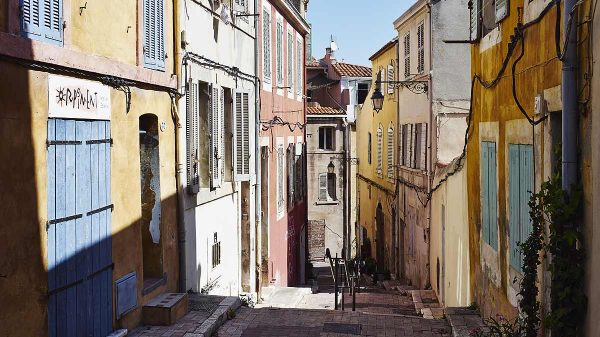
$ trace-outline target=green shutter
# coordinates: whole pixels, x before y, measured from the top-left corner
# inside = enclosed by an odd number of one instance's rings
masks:
[[[520,188],[519,190],[520,180],[519,172],[520,170],[519,145],[510,144],[509,147],[509,237],[509,250],[510,264],[517,269],[520,270],[521,266],[520,253],[517,244],[520,240],[520,213],[521,209],[520,204]]]
[[[481,161],[480,159],[481,167],[481,179],[480,196],[481,202],[482,234],[484,241],[489,243],[489,230],[490,226],[489,203],[490,205],[489,196],[489,151],[488,142],[482,142],[481,147]]]
[[[489,208],[489,243],[496,251],[498,248],[498,232],[497,209],[498,202],[497,197],[497,171],[496,148],[496,142],[488,142],[488,152],[489,156],[488,165],[489,170],[488,177]]]
[[[519,145],[520,153],[520,173],[519,171],[520,182],[520,241],[523,242],[528,238],[532,230],[531,220],[529,212],[529,202],[533,189],[533,147],[530,145]]]

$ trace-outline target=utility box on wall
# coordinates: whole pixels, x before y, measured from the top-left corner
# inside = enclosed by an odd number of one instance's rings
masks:
[[[115,282],[116,292],[116,318],[119,319],[129,312],[137,307],[137,290],[136,285],[137,281],[137,277],[135,272],[126,275]]]

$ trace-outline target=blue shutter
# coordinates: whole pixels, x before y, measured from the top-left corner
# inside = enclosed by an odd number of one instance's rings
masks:
[[[532,230],[531,220],[529,212],[529,202],[533,188],[533,146],[529,145],[519,145],[520,153],[520,211],[520,225],[521,223],[520,232],[520,242],[524,242],[529,236]]]
[[[63,40],[63,22],[62,18],[63,8],[62,0],[21,0],[21,25],[23,34],[27,37],[61,45]]]
[[[488,176],[489,206],[489,242],[492,247],[497,250],[498,248],[498,232],[497,209],[497,171],[496,148],[496,143],[493,142],[488,143],[489,151],[488,149],[489,158],[488,163],[489,171]]]
[[[519,188],[520,180],[519,174],[520,168],[519,161],[519,146],[511,144],[509,146],[509,236],[509,250],[510,264],[514,267],[520,270],[520,255],[517,244],[520,240],[520,192]]]
[[[481,147],[481,182],[480,192],[481,198],[482,229],[482,235],[485,241],[489,243],[489,226],[490,228],[489,219],[490,219],[489,212],[489,153],[488,142],[482,142]]]
[[[164,19],[164,0],[143,0],[143,38],[144,44],[143,48],[144,60],[144,65],[148,68],[160,70],[164,70],[165,64]]]

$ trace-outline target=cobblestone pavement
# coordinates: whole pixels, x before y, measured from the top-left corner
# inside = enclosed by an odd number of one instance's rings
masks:
[[[220,328],[215,336],[222,337],[308,337],[317,336],[321,337],[362,336],[385,337],[448,337],[452,336],[450,327],[445,320],[430,320],[418,317],[394,315],[369,314],[358,312],[351,312],[280,308],[267,308],[253,309],[244,307],[238,310],[236,317],[225,324]]]

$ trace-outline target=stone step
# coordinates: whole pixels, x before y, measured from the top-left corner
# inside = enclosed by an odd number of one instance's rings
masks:
[[[143,307],[143,322],[147,325],[157,325],[166,326],[173,325],[178,320],[187,314],[188,310],[188,293],[166,293],[158,296],[152,300]]]

